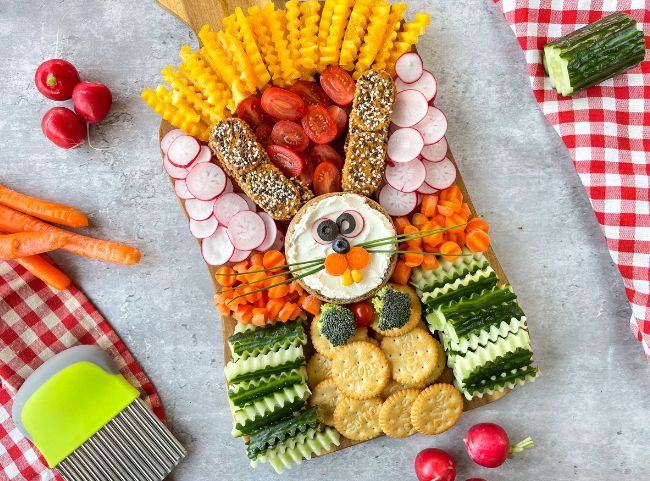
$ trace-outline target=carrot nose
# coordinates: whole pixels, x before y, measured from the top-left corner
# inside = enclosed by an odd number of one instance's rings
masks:
[[[327,273],[333,276],[340,276],[346,274],[349,270],[354,271],[359,271],[365,268],[369,263],[370,255],[366,249],[362,247],[352,247],[346,254],[334,253],[329,254],[325,259],[324,266]],[[360,281],[363,276],[358,275]]]

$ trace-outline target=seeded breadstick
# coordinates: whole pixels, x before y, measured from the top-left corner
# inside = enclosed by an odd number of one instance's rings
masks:
[[[385,129],[389,126],[391,119],[393,105],[396,93],[394,82],[389,74],[384,71],[375,71],[371,70],[358,79],[349,123],[354,124],[358,128],[365,131],[379,131]]]
[[[362,195],[371,196],[377,187],[381,183],[385,160],[386,150],[386,136],[379,132],[372,132],[358,131],[348,138],[348,153],[342,174],[342,186],[344,191],[354,192]]]
[[[300,190],[283,174],[270,161],[262,145],[257,142],[251,129],[245,121],[235,118],[231,118],[218,122],[213,129],[209,144],[219,161],[241,188],[257,205],[268,213],[276,220],[288,220],[295,215],[303,202],[302,196],[307,194]]]

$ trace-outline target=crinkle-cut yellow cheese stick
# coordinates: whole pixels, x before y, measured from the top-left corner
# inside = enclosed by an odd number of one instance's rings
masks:
[[[335,3],[332,18],[329,35],[325,46],[321,46],[320,53],[320,65],[323,69],[330,65],[338,65],[340,55],[341,47],[345,33],[346,28],[354,2],[354,0],[340,0]]]
[[[387,67],[388,71],[394,75],[395,72],[394,67],[397,60],[405,53],[410,51],[418,42],[419,37],[425,33],[426,29],[430,22],[430,15],[423,13],[417,13],[413,22],[403,23],[402,31],[397,33],[397,38],[394,44]]]
[[[350,15],[342,43],[339,61],[339,65],[346,70],[351,71],[354,69],[354,65],[358,57],[359,49],[364,38],[372,5],[375,0],[356,0]]]
[[[257,88],[257,81],[254,69],[246,53],[245,48],[241,41],[229,32],[219,31],[217,35],[227,53],[228,52],[236,71],[240,73],[246,87],[249,91],[254,92]]]
[[[200,90],[206,102],[213,106],[217,111],[222,112],[227,108],[232,111],[234,105],[229,87],[221,81],[217,73],[212,70],[206,63],[199,52],[192,52],[189,45],[183,45],[180,52],[180,56],[182,60],[179,70],[192,81],[195,87]]]
[[[286,85],[290,85],[300,77],[300,73],[295,67],[288,48],[288,43],[285,36],[286,16],[284,10],[274,9],[273,4],[269,4],[273,7],[268,15],[267,19],[269,23],[269,29],[271,36],[280,65],[280,79]]]
[[[299,66],[300,50],[300,29],[302,24],[300,8],[298,0],[290,0],[285,3],[286,19],[286,24],[287,38],[289,54],[294,66]]]
[[[235,11],[236,21],[240,36],[239,40],[243,42],[249,62],[252,66],[257,83],[257,87],[260,89],[267,85],[271,79],[270,75],[263,60],[247,19],[242,9],[238,6]]]
[[[370,20],[364,40],[359,52],[359,56],[354,69],[353,78],[356,80],[370,69],[372,64],[379,52],[387,31],[391,7],[387,1],[379,1],[374,4],[371,11]]]
[[[197,111],[203,120],[207,120],[208,125],[214,123],[223,118],[223,111],[218,111],[204,99],[202,93],[195,88],[193,83],[179,71],[174,71],[173,67],[169,64],[162,72],[164,81],[168,83],[172,88],[172,104],[176,105],[185,101]]]
[[[281,68],[269,28],[268,16],[274,7],[270,3],[265,5],[264,9],[258,6],[253,6],[248,9],[248,15],[247,20],[249,24],[258,48],[272,80],[277,85],[283,86],[278,83],[281,77]]]
[[[404,14],[408,6],[404,3],[396,3],[391,6],[391,9],[385,36],[374,63],[372,66],[373,69],[381,70],[385,69],[390,58],[391,52],[393,48],[393,44],[397,37],[397,34],[400,29],[402,22],[404,18]]]
[[[299,64],[303,71],[302,78],[306,80],[313,80],[313,77],[318,67],[319,52],[318,41],[318,34],[320,17],[319,13],[321,8],[320,2],[316,1],[306,1],[299,4],[303,21],[301,27],[299,34],[299,41],[300,45],[299,54]]]
[[[201,122],[199,114],[188,113],[186,109],[183,113],[171,103],[171,95],[164,86],[158,86],[157,90],[146,89],[142,91],[141,98],[159,115],[175,127],[181,129],[190,135],[194,136],[203,140],[207,140],[207,126]]]
[[[321,60],[323,56],[323,50],[327,45],[327,41],[330,34],[330,29],[334,12],[334,7],[338,0],[325,0],[321,13],[320,18],[318,34],[318,45],[319,49],[318,62],[318,71],[321,72],[325,69],[326,65]]]

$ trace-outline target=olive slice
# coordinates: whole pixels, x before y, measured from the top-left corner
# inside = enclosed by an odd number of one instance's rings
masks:
[[[339,234],[339,228],[335,222],[330,219],[326,218],[320,218],[315,221],[312,227],[312,235],[315,240],[321,244],[325,244],[333,242]]]

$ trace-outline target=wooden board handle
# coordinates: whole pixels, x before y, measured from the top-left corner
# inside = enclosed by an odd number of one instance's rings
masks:
[[[225,16],[233,13],[236,7],[241,7],[245,12],[250,6],[261,3],[256,0],[156,0],[160,6],[187,24],[196,34],[206,22],[213,30],[221,30],[222,20]]]

